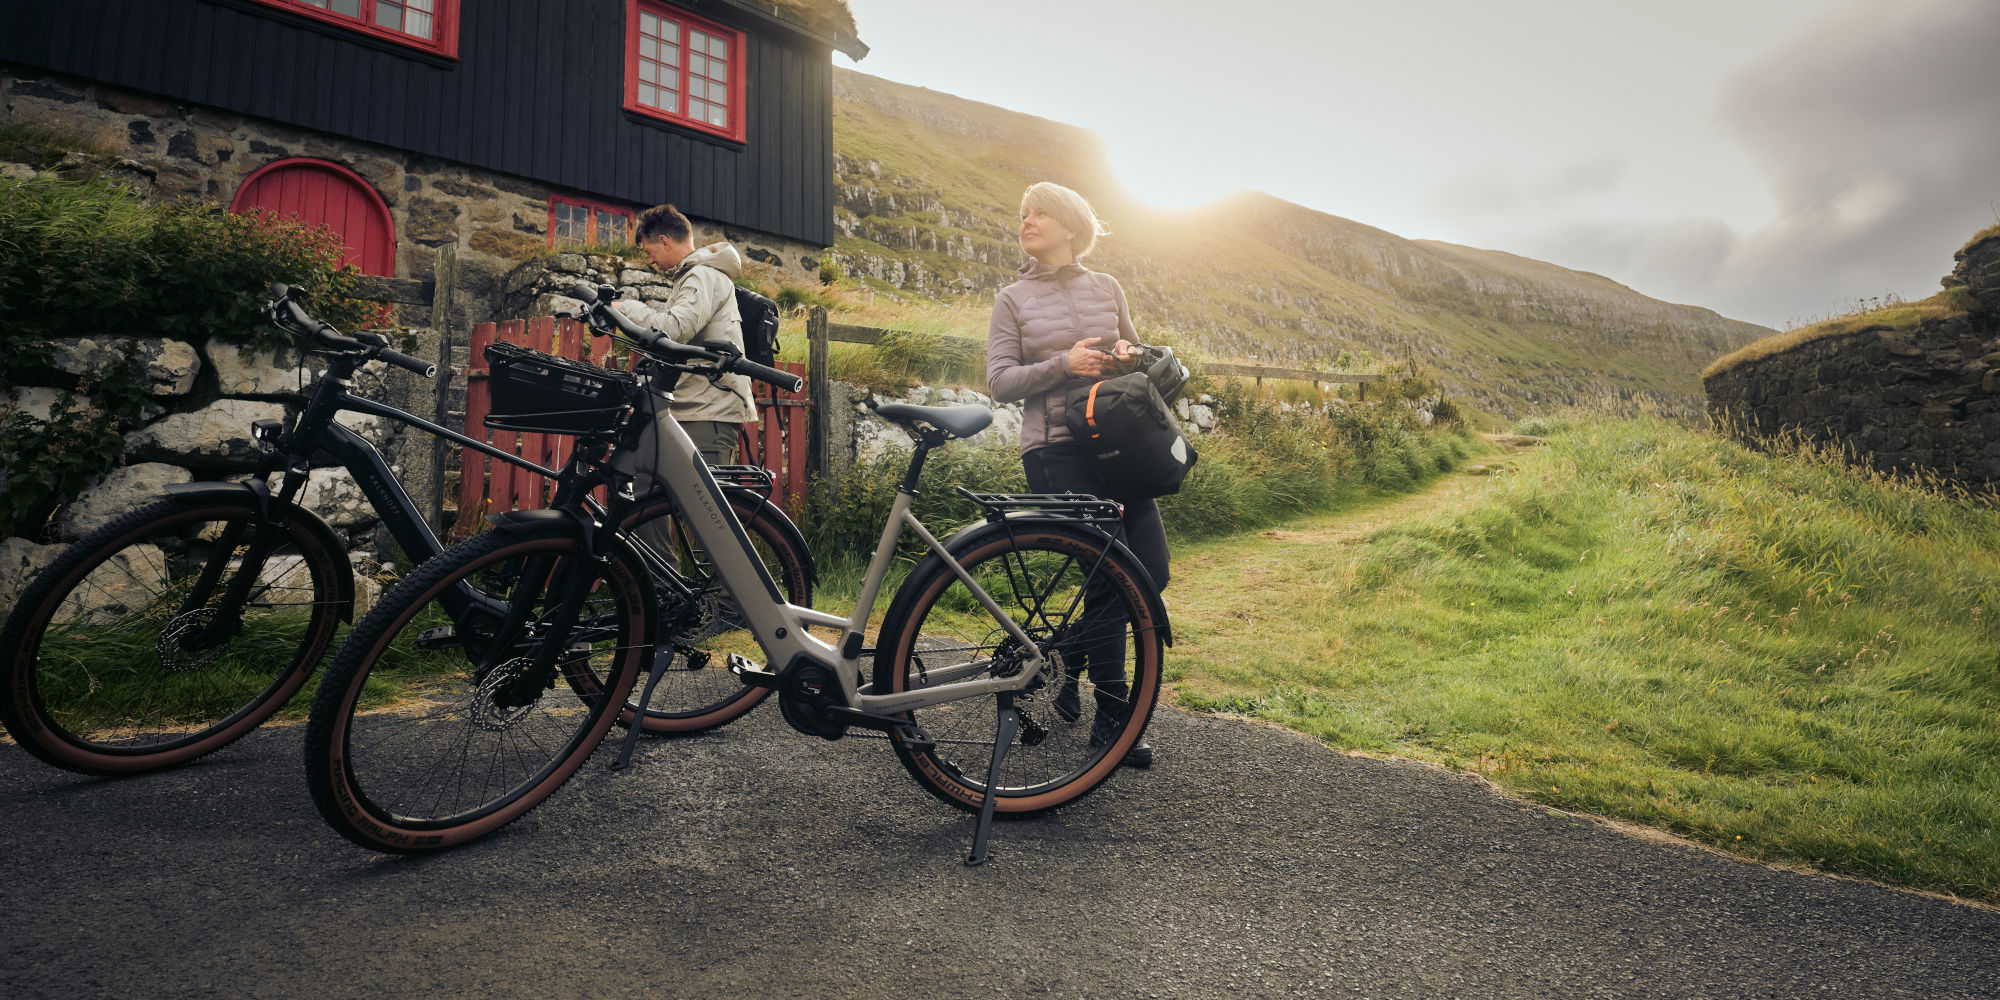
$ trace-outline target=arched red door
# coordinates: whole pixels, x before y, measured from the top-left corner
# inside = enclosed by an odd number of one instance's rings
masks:
[[[394,275],[395,243],[394,226],[385,203],[372,186],[350,170],[330,161],[296,157],[267,164],[244,180],[229,208],[238,213],[261,208],[311,224],[325,224],[342,237],[348,249],[341,263],[356,265],[363,273],[382,276]]]

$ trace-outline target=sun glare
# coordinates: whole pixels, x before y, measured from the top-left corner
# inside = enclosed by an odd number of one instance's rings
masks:
[[[1145,143],[1110,141],[1107,136],[1108,155],[1111,169],[1125,190],[1142,203],[1162,210],[1179,211],[1207,204],[1251,185],[1249,176],[1226,177],[1220,165],[1195,162],[1187,153],[1166,154]]]

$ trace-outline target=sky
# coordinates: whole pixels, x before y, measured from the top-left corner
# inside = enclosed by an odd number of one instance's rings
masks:
[[[1401,235],[1501,250],[1605,275],[1651,296],[1782,329],[1850,309],[1858,300],[1891,294],[1914,300],[1935,294],[1957,248],[2000,215],[2000,0],[1231,0],[1225,3],[1178,0],[849,0],[869,54],[859,64],[836,53],[836,65],[1088,128],[1103,136],[1119,179],[1138,198],[1165,208],[1189,207],[1249,188]]]

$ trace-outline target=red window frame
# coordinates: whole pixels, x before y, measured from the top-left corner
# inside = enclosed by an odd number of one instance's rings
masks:
[[[588,246],[603,245],[609,241],[600,238],[599,227],[601,213],[621,218],[625,221],[624,232],[626,242],[635,242],[636,212],[626,207],[565,195],[551,194],[549,199],[548,230],[548,241],[551,246],[560,249],[569,246]],[[584,241],[580,244],[558,240],[557,209],[558,204],[587,210],[585,219],[586,233]]]
[[[745,141],[745,55],[747,47],[745,34],[672,6],[647,0],[627,0],[625,94],[623,103],[626,110],[741,143]],[[641,12],[679,24],[680,54],[677,67],[679,108],[672,112],[640,102]],[[725,108],[728,114],[728,124],[720,127],[687,114],[688,78],[692,61],[687,50],[687,33],[690,28],[724,39],[729,50],[724,59],[729,67]]]
[[[322,22],[340,26],[371,37],[387,40],[416,50],[456,59],[458,47],[458,17],[460,0],[433,0],[435,8],[432,12],[432,34],[429,40],[377,24],[377,0],[358,0],[357,15],[349,15],[334,11],[330,2],[324,8],[306,0],[252,0],[257,3]],[[384,0],[399,6],[404,6],[404,0]]]

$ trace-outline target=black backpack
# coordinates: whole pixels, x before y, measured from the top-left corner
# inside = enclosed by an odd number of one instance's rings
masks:
[[[1096,460],[1098,470],[1113,499],[1131,502],[1176,493],[1198,457],[1188,438],[1147,373],[1140,371],[1108,379],[1068,392],[1065,421],[1077,444]]]
[[[745,356],[755,363],[769,367],[775,366],[779,348],[779,310],[770,298],[740,286],[735,286],[735,297],[741,320]]]

